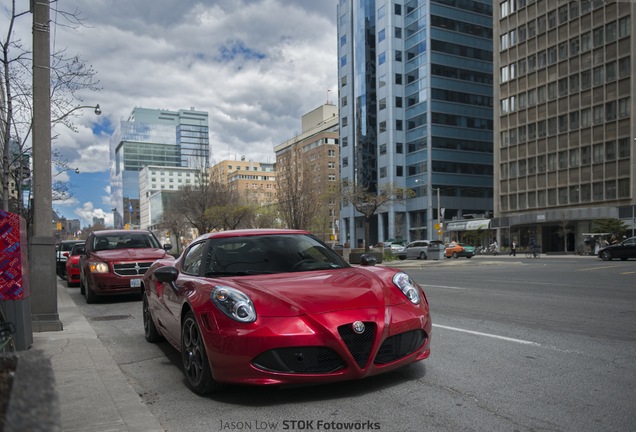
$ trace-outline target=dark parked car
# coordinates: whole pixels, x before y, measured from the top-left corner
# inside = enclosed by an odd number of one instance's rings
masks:
[[[172,246],[168,244],[162,246],[157,239],[151,232],[144,230],[104,230],[91,233],[86,241],[85,255],[80,257],[80,291],[85,297],[87,303],[93,303],[100,295],[136,294],[141,295],[141,278],[154,261],[160,259],[173,259],[167,252]]]
[[[598,257],[605,261],[611,260],[615,258],[618,258],[622,260],[626,260],[629,258],[636,258],[636,235],[635,237],[631,237],[619,243],[614,244],[601,248],[598,253]]]
[[[203,235],[191,243],[178,260],[160,260],[155,262],[143,277],[143,317],[145,337],[150,342],[157,342],[163,337],[180,352],[187,385],[199,394],[221,390],[225,383],[260,385],[313,384],[359,379],[390,371],[429,357],[431,325],[428,302],[422,288],[405,273],[393,268],[373,265],[374,259],[353,268],[328,246],[306,231],[269,229],[216,232]]]

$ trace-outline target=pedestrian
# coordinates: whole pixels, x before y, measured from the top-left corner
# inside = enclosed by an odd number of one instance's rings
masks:
[[[537,258],[536,257],[536,253],[537,253],[536,249],[537,247],[535,239],[532,237],[531,239],[530,237],[529,246],[530,250],[532,253],[533,257]]]
[[[516,256],[516,249],[517,245],[515,241],[512,241],[511,245],[511,249],[509,255]]]

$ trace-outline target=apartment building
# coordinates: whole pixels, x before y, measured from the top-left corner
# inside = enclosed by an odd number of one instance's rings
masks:
[[[525,246],[533,236],[546,252],[572,252],[590,234],[595,233],[593,221],[600,218],[619,218],[633,228],[636,205],[636,163],[634,139],[636,132],[634,90],[634,45],[636,1],[589,1],[507,0],[497,2],[494,21],[495,117],[494,157],[495,183],[494,219],[491,227],[497,228],[501,246],[514,241]]]
[[[339,119],[337,106],[328,102],[301,116],[301,133],[275,147],[277,173],[280,193],[279,200],[292,199],[308,199],[317,203],[317,210],[313,212],[311,220],[305,228],[310,230],[325,241],[335,243],[340,241],[339,224],[340,215],[338,193],[340,180],[339,169],[339,136],[338,127]]]
[[[247,203],[251,203],[263,206],[274,204],[277,200],[276,176],[275,165],[272,163],[250,161],[243,157],[239,160],[224,160],[213,165],[209,170],[209,177],[210,181],[228,185],[231,190],[239,192],[241,196]]]

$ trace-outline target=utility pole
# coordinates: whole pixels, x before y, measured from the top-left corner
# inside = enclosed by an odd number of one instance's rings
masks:
[[[62,324],[59,318],[57,300],[57,285],[55,269],[55,243],[53,235],[52,222],[51,133],[50,76],[50,0],[32,0],[31,5],[33,17],[33,133],[32,137],[33,157],[33,222],[30,246],[29,271],[32,302],[32,321],[33,331],[62,331]]]

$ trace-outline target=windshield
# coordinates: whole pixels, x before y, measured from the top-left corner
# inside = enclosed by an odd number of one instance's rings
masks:
[[[93,247],[94,251],[121,249],[140,248],[161,248],[160,244],[152,234],[148,233],[117,233],[119,234],[105,235],[101,235],[93,237]]]
[[[286,234],[284,235],[269,235],[247,236],[211,239],[206,260],[206,276],[215,276],[281,273],[342,268],[350,266],[337,253],[313,236],[301,234]]]

